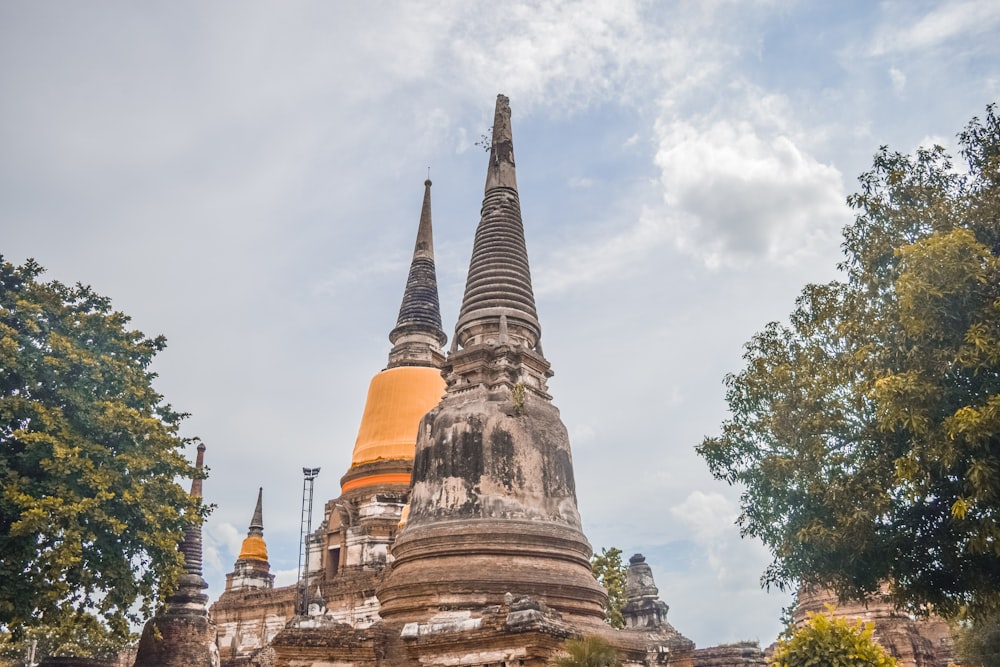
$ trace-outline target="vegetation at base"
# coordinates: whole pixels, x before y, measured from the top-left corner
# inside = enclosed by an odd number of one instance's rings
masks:
[[[20,638],[16,640],[8,633],[0,633],[0,667],[11,665],[24,665],[23,660],[27,654],[32,641],[36,642],[35,655],[37,661],[49,656],[68,656],[83,657],[100,660],[115,660],[125,644],[135,644],[138,640],[138,635],[132,634],[125,638],[113,636],[97,618],[89,614],[81,613],[62,615],[59,625],[34,627],[26,630]]]
[[[622,663],[619,651],[607,641],[600,637],[594,636],[587,636],[580,638],[569,639],[564,643],[563,650],[568,654],[553,661],[554,667],[618,667]]]
[[[613,548],[602,548],[600,554],[593,554],[591,558],[591,568],[593,576],[606,590],[608,594],[608,600],[605,606],[606,621],[613,627],[619,629],[624,628],[625,624],[622,610],[626,601],[626,586],[627,566],[623,564],[621,549]]]
[[[730,415],[719,436],[706,438],[698,448],[716,477],[744,488],[739,521],[744,535],[760,538],[774,555],[762,583],[784,588],[800,581],[833,589],[844,598],[861,599],[887,581],[893,601],[915,612],[982,615],[1000,606],[1000,339],[1000,120],[991,104],[983,121],[974,117],[959,137],[960,169],[943,148],[920,149],[913,156],[881,149],[848,202],[858,215],[844,231],[845,280],[804,287],[788,324],[770,323],[746,345],[744,370],[725,378]]]
[[[202,520],[208,511],[176,481],[196,474],[183,452],[190,441],[177,435],[183,415],[173,410],[151,386],[155,375],[149,368],[155,354],[165,348],[165,341],[127,328],[129,317],[112,309],[110,301],[87,286],[40,281],[43,269],[31,259],[19,267],[0,259],[0,574],[0,629],[18,642],[34,627],[44,636],[66,636],[70,627],[97,646],[99,636],[122,645],[130,638],[130,623],[138,622],[177,580],[183,558],[176,548],[186,527]]]
[[[897,667],[897,661],[872,639],[874,624],[855,619],[853,623],[843,618],[835,618],[828,614],[810,612],[804,625],[778,641],[770,664],[774,667],[815,667],[819,665],[826,667]]]

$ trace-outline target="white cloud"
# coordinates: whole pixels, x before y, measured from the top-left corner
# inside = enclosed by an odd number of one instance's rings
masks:
[[[736,591],[751,591],[757,589],[759,576],[769,561],[769,555],[764,547],[756,541],[742,539],[735,524],[738,514],[737,506],[719,493],[696,490],[690,493],[682,503],[671,508],[671,515],[677,520],[688,525],[691,531],[692,538],[705,553],[707,562],[720,586],[725,590]]]
[[[537,295],[557,294],[584,285],[593,285],[608,279],[621,279],[638,270],[647,255],[664,244],[667,230],[643,211],[637,221],[618,231],[613,227],[596,235],[559,248],[537,265],[539,269],[533,270]]]
[[[205,524],[203,532],[204,554],[205,563],[208,568],[215,571],[224,573],[230,571],[233,563],[239,554],[244,536],[231,523],[223,522],[218,523],[210,521]]]
[[[693,531],[693,536],[696,541],[702,544],[709,544],[724,537],[732,532],[738,513],[738,508],[720,493],[706,493],[696,489],[690,493],[682,503],[671,508],[671,514],[679,520],[687,524]]]
[[[580,108],[595,99],[604,99],[625,79],[641,73],[650,59],[638,6],[635,1],[606,3],[564,1],[544,3],[504,3],[490,10],[482,5],[469,5],[464,16],[459,18],[449,49],[450,55],[464,72],[463,79],[478,82],[477,93],[494,90],[499,82],[512,99],[524,100],[520,104],[570,105]],[[621,43],[628,43],[631,48],[621,49]]]
[[[678,249],[702,260],[709,267],[742,265],[751,261],[763,260],[789,266],[814,255],[818,246],[827,246],[847,218],[841,173],[833,166],[822,164],[803,151],[786,133],[763,135],[747,121],[720,120],[705,124],[682,121],[667,121],[656,124],[659,147],[656,157],[666,206],[654,224],[668,229]]]
[[[279,587],[288,586],[294,584],[298,578],[298,568],[289,568],[291,569],[277,570],[272,570],[271,574],[275,575],[274,586]]]
[[[904,72],[895,67],[890,67],[889,71],[888,71],[893,90],[897,95],[901,95],[904,91],[907,78]]]
[[[894,21],[878,34],[870,50],[873,55],[922,51],[935,48],[950,40],[972,35],[989,34],[1000,21],[1000,4],[978,0],[962,0],[964,1],[942,3],[929,12],[912,20],[899,19],[912,5],[908,2],[892,4],[887,14],[893,17]]]

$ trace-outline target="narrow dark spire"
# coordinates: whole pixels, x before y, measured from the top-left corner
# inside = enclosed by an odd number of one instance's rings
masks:
[[[186,529],[185,535],[179,547],[184,556],[185,562],[184,567],[186,574],[202,577],[202,561],[203,557],[202,540],[202,526],[199,518],[195,524]],[[202,499],[202,483],[201,475],[204,465],[204,454],[207,446],[200,442],[197,448],[196,471],[192,484],[190,497]]]
[[[434,258],[430,194],[431,180],[424,182],[425,188],[419,224],[410,269],[395,328],[390,332],[389,337],[394,346],[390,353],[388,367],[412,365],[419,366],[440,366],[441,348],[448,339],[442,328]]]
[[[207,615],[207,604],[208,596],[201,592],[209,586],[202,576],[203,553],[202,536],[202,522],[200,517],[195,517],[192,525],[187,528],[178,548],[184,557],[183,574],[179,579],[176,591],[166,599],[164,615],[168,616],[187,615]],[[204,467],[204,455],[206,447],[203,443],[198,443],[195,476],[192,482],[190,497],[202,499],[202,471]]]
[[[250,523],[248,536],[257,536],[259,537],[263,535],[262,510],[262,488],[260,486],[253,516]]]
[[[533,293],[516,182],[509,101],[503,94],[497,96],[492,142],[480,222],[476,233],[464,297],[453,342],[453,349],[499,339],[502,319],[505,315],[510,344],[536,349],[541,333]]]
[[[203,490],[201,472],[204,466],[204,455],[206,447],[202,442],[197,447],[196,464],[195,462],[196,473],[192,481],[190,493],[191,497],[203,498]]]

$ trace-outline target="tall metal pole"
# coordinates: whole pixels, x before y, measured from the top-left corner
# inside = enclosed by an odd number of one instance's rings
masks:
[[[320,472],[320,468],[307,468],[302,469],[304,477],[302,507],[300,530],[299,561],[298,570],[298,606],[300,614],[305,615],[306,611],[308,566],[307,539],[311,529],[311,524],[314,480]]]

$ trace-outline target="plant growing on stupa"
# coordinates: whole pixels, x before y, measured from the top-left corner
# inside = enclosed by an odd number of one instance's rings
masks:
[[[609,597],[605,607],[606,621],[613,627],[620,629],[625,627],[625,623],[622,610],[626,602],[626,588],[627,566],[622,563],[622,550],[613,547],[611,548],[602,548],[600,554],[595,553],[591,557],[591,570],[595,578],[605,589]]]
[[[621,657],[617,649],[606,640],[596,636],[585,636],[585,637],[569,639],[562,645],[566,655],[556,659],[552,664],[556,667],[618,667],[621,663]]]

